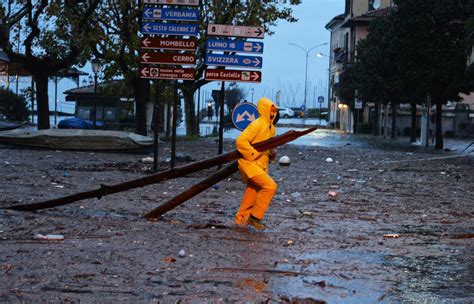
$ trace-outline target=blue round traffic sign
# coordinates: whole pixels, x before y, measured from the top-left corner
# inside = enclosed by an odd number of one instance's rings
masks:
[[[258,110],[256,106],[252,103],[246,102],[242,103],[240,103],[234,108],[232,116],[232,121],[234,125],[238,130],[243,131],[248,125],[259,117]]]

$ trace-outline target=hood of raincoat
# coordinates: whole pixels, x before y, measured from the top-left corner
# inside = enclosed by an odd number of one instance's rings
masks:
[[[268,124],[272,124],[272,119],[270,118],[271,108],[273,105],[278,111],[278,108],[269,98],[263,97],[259,99],[257,106],[258,112],[260,117],[264,119]]]

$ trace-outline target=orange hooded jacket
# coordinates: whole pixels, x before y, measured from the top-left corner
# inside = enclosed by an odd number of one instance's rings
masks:
[[[268,169],[269,157],[270,151],[259,152],[251,146],[253,144],[272,138],[275,134],[275,127],[273,124],[273,119],[270,118],[271,107],[274,106],[278,109],[278,108],[269,98],[260,98],[257,107],[258,108],[259,118],[252,122],[239,136],[236,141],[236,147],[243,157],[238,160],[238,165],[244,182],[253,177],[262,174],[268,174]]]

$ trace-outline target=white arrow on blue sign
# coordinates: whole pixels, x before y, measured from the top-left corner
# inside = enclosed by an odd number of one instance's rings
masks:
[[[213,54],[207,54],[205,58],[205,64],[215,66],[230,66],[237,67],[254,68],[261,69],[263,61],[262,57],[252,56],[239,56],[235,55]]]
[[[143,34],[157,35],[161,34],[166,35],[191,36],[197,36],[198,32],[198,28],[197,24],[184,24],[170,23],[148,22],[143,22],[142,26],[142,30],[141,30]]]
[[[232,115],[232,121],[234,125],[238,130],[243,131],[248,125],[259,117],[258,109],[257,108],[253,103],[245,102],[243,103],[239,103],[234,109]]]
[[[166,8],[144,7],[142,14],[142,18],[145,19],[171,20],[178,21],[198,21],[199,17],[199,11],[196,9],[176,9]]]
[[[217,39],[207,39],[207,49],[213,51],[225,51],[236,52],[247,53],[262,54],[263,52],[264,45],[262,42],[240,41],[231,40]]]

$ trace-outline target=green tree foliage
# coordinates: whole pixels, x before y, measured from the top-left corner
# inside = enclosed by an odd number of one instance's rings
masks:
[[[395,40],[400,54],[399,66],[402,67],[406,81],[410,83],[407,87],[417,87],[418,91],[430,96],[436,106],[436,149],[443,149],[442,122],[442,105],[449,101],[460,101],[459,93],[467,93],[473,89],[469,84],[467,72],[468,68],[467,64],[471,49],[472,43],[471,37],[467,36],[466,27],[468,21],[474,14],[474,2],[469,0],[397,0],[398,12],[393,16],[399,32],[406,34]]]
[[[17,121],[23,121],[27,120],[28,116],[28,111],[27,106],[28,104],[23,96],[17,95],[11,91],[0,87],[0,111],[8,120]]]
[[[5,50],[14,65],[20,70],[24,70],[35,78],[36,86],[38,113],[38,129],[49,129],[48,78],[59,71],[70,67],[76,64],[84,64],[88,57],[88,48],[84,47],[89,39],[95,25],[94,16],[99,0],[84,1],[60,0],[49,1],[43,0],[31,1],[33,0],[21,1],[8,1],[2,7],[0,14],[5,27],[3,32],[0,46]]]
[[[106,0],[101,3],[99,10],[100,16],[99,21],[100,29],[96,35],[97,39],[91,43],[96,56],[103,58],[106,63],[105,74],[106,78],[124,77],[130,88],[134,91],[137,109],[137,127],[138,133],[146,132],[144,128],[146,122],[144,109],[146,101],[151,99],[144,92],[149,91],[149,81],[139,79],[138,70],[140,66],[140,58],[139,54],[141,37],[140,30],[142,7],[138,7],[134,1],[118,0]],[[198,133],[195,113],[194,94],[198,88],[208,83],[202,78],[205,68],[204,59],[206,52],[205,43],[207,39],[207,25],[211,23],[258,26],[264,26],[268,34],[272,34],[271,27],[276,26],[276,22],[282,19],[291,22],[297,21],[292,15],[291,5],[299,5],[300,0],[249,1],[231,0],[222,1],[212,0],[201,0],[199,9],[200,13],[197,58],[197,75],[195,81],[185,81],[178,86],[185,101],[184,112],[186,116],[187,133],[192,136]],[[160,88],[171,86],[170,82],[160,82]]]
[[[232,111],[239,102],[243,101],[244,98],[246,94],[242,88],[240,88],[236,82],[234,82],[229,84],[225,91],[225,101],[229,110]]]
[[[397,0],[398,10],[392,16],[379,18],[371,23],[367,38],[359,43],[357,49],[357,62],[348,67],[341,77],[343,85],[339,93],[342,99],[352,98],[351,94],[357,90],[357,96],[363,100],[381,103],[389,102],[393,105],[401,103],[411,103],[414,109],[415,103],[422,104],[430,95],[436,107],[436,148],[442,149],[443,145],[441,116],[443,104],[449,101],[460,101],[459,94],[473,90],[472,75],[472,66],[468,68],[468,60],[472,51],[472,17],[474,13],[474,0]]]

